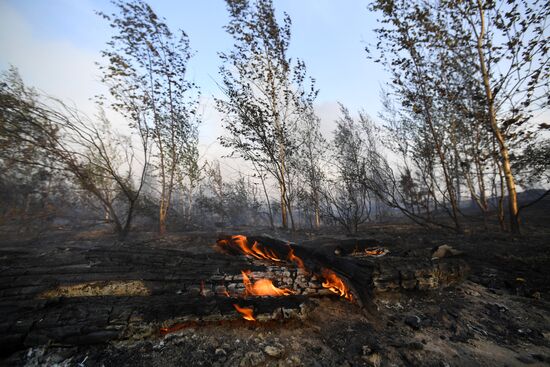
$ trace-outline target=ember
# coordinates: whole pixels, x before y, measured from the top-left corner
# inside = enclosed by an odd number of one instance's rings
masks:
[[[270,248],[264,243],[249,239],[243,235],[235,235],[228,238],[218,240],[217,245],[224,250],[232,251],[236,251],[260,260],[282,261],[293,262],[302,270],[307,271],[303,260],[295,254],[294,248],[288,243],[279,243],[276,251]],[[253,283],[250,278],[251,271],[241,271],[245,288],[245,295],[262,296],[270,296],[274,297],[291,295],[297,293],[289,289],[285,289],[277,288],[270,279],[259,279]],[[351,292],[342,279],[329,269],[323,267],[322,274],[324,281],[322,286],[350,301],[355,301]],[[362,251],[362,256],[383,256],[389,251],[380,248]],[[285,256],[279,256],[278,252],[285,253],[282,251],[287,251]]]
[[[248,240],[246,236],[240,235],[231,236],[230,240],[223,239],[218,241],[217,244],[222,248],[228,247],[232,245],[237,247],[243,254],[248,255],[260,260],[269,260],[278,262],[282,260],[275,252],[268,248],[262,245],[255,241],[250,245]]]
[[[269,260],[277,262],[285,261],[284,256],[277,255],[277,252],[268,247],[267,246],[256,241],[253,241],[251,246],[247,237],[243,235],[235,235],[227,239],[221,239],[217,241],[217,244],[222,250],[233,249],[237,250],[245,255],[251,256],[256,259],[261,260]],[[288,253],[287,260],[296,263],[296,265],[302,269],[306,269],[302,259],[295,255],[294,250],[289,244],[288,246]]]
[[[301,258],[300,258],[294,254],[294,249],[292,248],[290,248],[288,256],[288,259],[293,262],[295,262],[298,267],[305,270],[305,266]]]
[[[246,295],[263,296],[287,296],[293,294],[294,292],[286,288],[282,289],[274,286],[271,280],[267,279],[260,279],[252,283],[248,275],[251,272],[242,271],[243,281],[246,289],[245,292]]]
[[[365,249],[364,252],[366,255],[371,256],[378,256],[384,254],[386,254],[385,253],[384,249],[378,248],[374,248],[376,249]]]
[[[351,255],[351,256],[360,258],[363,257],[381,257],[389,253],[389,250],[384,248],[376,247],[374,248],[369,248],[362,250],[360,250],[356,249]]]
[[[327,269],[323,269],[322,274],[325,280],[322,284],[322,286],[339,295],[350,301],[353,301],[353,297],[352,294],[341,279],[333,272]]]
[[[245,320],[252,321],[256,321],[256,320],[253,315],[253,309],[251,308],[242,307],[237,304],[233,304],[233,305],[238,312],[242,315]]]

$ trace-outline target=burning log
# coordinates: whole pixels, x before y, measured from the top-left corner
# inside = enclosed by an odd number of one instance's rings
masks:
[[[243,281],[246,291],[246,295],[259,296],[271,296],[275,297],[280,296],[287,296],[295,293],[287,288],[282,289],[274,286],[272,281],[264,278],[252,283],[248,275],[252,273],[249,270],[248,272],[242,271]]]
[[[233,304],[233,305],[238,312],[242,314],[244,319],[250,321],[256,321],[256,320],[253,315],[253,310],[252,308],[242,307],[237,304]]]
[[[375,296],[388,291],[424,290],[448,285],[460,280],[465,274],[465,264],[460,258],[454,257],[432,260],[428,248],[425,259],[400,257],[397,252],[388,253],[387,247],[374,240],[347,240],[324,239],[296,244],[264,236],[227,236],[218,240],[217,246],[224,254],[205,249],[198,253],[164,248],[152,248],[146,244],[85,249],[78,248],[68,257],[65,251],[55,252],[46,260],[49,264],[36,264],[35,257],[24,258],[31,266],[6,267],[3,272],[4,286],[0,304],[5,311],[0,333],[9,337],[0,338],[5,349],[11,351],[30,346],[52,343],[63,345],[101,343],[116,339],[139,338],[180,329],[191,323],[244,322],[262,322],[306,317],[314,303],[312,297],[338,296],[368,308]],[[247,256],[230,257],[226,254]]]
[[[239,236],[224,236],[217,241],[217,245],[224,253],[245,255],[257,260],[273,262],[277,266],[289,266],[293,264],[310,276],[320,279],[322,287],[349,301],[355,302],[364,307],[369,307],[375,293],[397,290],[409,290],[414,289],[425,290],[455,283],[461,280],[468,270],[466,264],[459,259],[447,259],[435,262],[429,260],[412,263],[400,257],[385,256],[390,252],[377,241],[369,239],[345,240],[328,239],[305,242],[299,245],[265,236]],[[291,294],[292,290],[286,289],[287,292],[275,292],[270,295],[277,296]]]
[[[325,280],[322,284],[324,287],[344,298],[350,301],[353,301],[353,297],[351,293],[348,288],[343,282],[335,273],[328,269],[323,269],[322,274]]]
[[[345,259],[334,256],[334,249],[328,249],[324,247],[310,247],[298,245],[265,236],[255,236],[247,237],[240,235],[220,238],[217,243],[220,249],[230,254],[243,254],[259,260],[270,260],[279,263],[284,262],[293,263],[301,269],[323,280],[321,286],[339,295],[350,301],[354,300],[363,306],[369,298],[371,291],[370,287],[357,288],[352,279],[363,285],[371,284],[371,272],[358,266],[353,259]]]

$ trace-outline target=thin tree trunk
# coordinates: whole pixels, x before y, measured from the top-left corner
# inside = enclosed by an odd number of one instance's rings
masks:
[[[284,229],[288,229],[287,216],[286,193],[286,188],[285,186],[282,182],[280,185],[281,203],[281,212],[282,226]]]
[[[496,164],[498,168],[500,183],[500,193],[498,201],[498,218],[501,230],[504,232],[506,229],[503,200],[504,202],[504,181],[505,181],[503,176],[502,169],[499,162],[497,161],[496,160]]]
[[[265,184],[265,179],[261,172],[257,169],[256,170],[260,177],[264,194],[266,199],[266,204],[267,202],[269,216],[270,224],[271,228],[274,229],[274,221],[272,209],[271,205]],[[255,163],[254,166],[256,168]]]
[[[289,218],[290,216],[291,228],[294,232],[296,229],[293,212],[292,209],[290,200],[287,199],[288,210]]]
[[[187,213],[186,218],[187,216],[186,221],[189,223],[191,223],[193,207],[193,194],[191,188],[189,191],[188,202]]]
[[[457,206],[460,207],[461,197],[461,185],[459,169],[459,155],[457,146],[456,131],[457,133],[456,120],[452,118],[451,125],[451,141],[453,152],[454,158],[453,156],[454,171],[456,190]]]
[[[291,227],[292,231],[296,230],[293,212],[292,207],[292,203],[289,194],[290,185],[288,183],[286,186],[285,195],[286,193],[286,198],[287,212],[290,219]],[[288,178],[287,183],[290,182],[290,178]]]
[[[424,84],[420,83],[420,87],[423,95],[422,102],[424,106],[425,118],[435,146],[436,153],[442,167],[447,192],[451,205],[452,220],[454,221],[456,231],[460,233],[462,230],[461,224],[458,215],[458,206],[451,176],[450,176],[448,164],[439,139],[439,136],[434,127],[430,107],[426,101],[427,95]],[[409,51],[417,70],[419,70],[416,49],[412,48]],[[435,198],[435,192],[434,194],[434,200]]]
[[[288,207],[287,198],[287,193],[286,176],[287,172],[286,167],[286,158],[283,133],[277,102],[276,88],[272,68],[271,60],[269,54],[267,54],[268,74],[268,80],[271,87],[270,95],[272,112],[275,119],[274,123],[277,130],[279,154],[278,169],[280,177],[277,179],[280,186],[281,202],[281,212],[282,226],[285,230],[288,228],[287,207]]]
[[[505,141],[505,137],[498,126],[494,104],[494,98],[493,94],[483,52],[483,39],[485,32],[485,26],[484,11],[482,2],[478,0],[478,6],[480,18],[480,31],[477,40],[477,48],[482,76],[487,100],[489,117],[491,128],[499,146],[500,155],[502,162],[502,167],[508,191],[508,199],[510,227],[512,233],[520,233],[519,218],[516,187],[514,177],[512,172],[508,148]]]
[[[161,210],[159,214],[159,235],[162,236],[165,234],[166,230],[166,216],[164,210],[161,209]]]
[[[318,190],[314,190],[314,210],[315,220],[314,225],[315,223],[315,229],[318,230],[320,229],[320,214],[319,195],[317,191]]]
[[[133,219],[133,215],[135,207],[135,200],[130,202],[126,218],[126,221],[124,226],[119,233],[119,240],[123,241],[127,236],[130,230],[132,221]]]

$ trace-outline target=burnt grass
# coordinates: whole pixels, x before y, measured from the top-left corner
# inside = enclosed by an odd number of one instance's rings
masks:
[[[54,286],[81,280],[150,279],[154,268],[157,283],[166,278],[167,290],[178,289],[171,276],[181,270],[181,257],[188,257],[198,268],[211,261],[222,261],[211,248],[220,232],[172,233],[161,239],[150,233],[134,233],[123,245],[104,229],[77,230],[61,229],[47,231],[38,237],[4,236],[0,241],[0,316],[2,365],[123,366],[459,366],[550,365],[550,232],[541,227],[525,230],[521,236],[481,230],[460,235],[446,231],[406,225],[391,224],[370,226],[359,233],[357,237],[378,239],[394,254],[416,261],[428,257],[432,248],[445,244],[463,252],[462,258],[470,268],[469,275],[460,284],[429,291],[416,290],[376,293],[368,310],[333,296],[311,298],[306,317],[259,322],[241,320],[207,321],[205,317],[164,335],[150,325],[150,320],[162,318],[164,312],[176,312],[176,303],[183,302],[174,290],[174,296],[157,296],[164,308],[157,308],[149,300],[156,295],[66,298],[61,296],[45,300],[39,296]],[[305,233],[271,233],[274,237],[298,241],[319,236],[345,237],[337,230],[321,234]],[[63,336],[63,342],[52,341],[41,332],[48,324]],[[114,252],[132,254],[126,264],[112,262]],[[41,311],[60,310],[53,320],[44,320]],[[222,232],[235,234],[251,232],[252,228],[233,228]],[[120,320],[110,332],[101,328],[107,321]],[[111,264],[101,273],[91,271],[96,264]]]

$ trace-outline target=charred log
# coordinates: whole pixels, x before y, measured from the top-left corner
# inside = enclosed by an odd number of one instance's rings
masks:
[[[461,281],[467,275],[468,267],[462,259],[454,258],[432,259],[427,255],[425,260],[412,262],[405,257],[395,256],[374,257],[356,256],[371,248],[381,247],[382,243],[373,239],[324,239],[309,241],[297,244],[265,236],[223,236],[217,241],[221,248],[229,254],[248,254],[243,249],[243,241],[247,241],[248,248],[258,251],[259,255],[253,253],[249,255],[257,259],[266,261],[285,262],[285,266],[292,262],[294,257],[299,258],[298,266],[304,269],[307,274],[317,279],[325,279],[327,270],[336,274],[352,292],[357,303],[364,307],[369,307],[375,293],[397,290],[427,290],[447,286]],[[261,253],[268,253],[268,257],[262,258]]]
[[[258,243],[259,248],[275,257],[279,261],[243,255],[239,247],[232,246],[223,250],[235,256],[217,253],[204,243],[197,252],[157,247],[145,243],[120,246],[57,248],[36,251],[38,257],[31,252],[9,251],[9,262],[3,261],[0,279],[0,341],[6,354],[25,347],[47,344],[74,345],[101,343],[113,340],[142,338],[183,327],[189,323],[232,322],[246,322],[235,306],[251,309],[253,318],[258,321],[305,317],[312,297],[336,296],[324,284],[327,269],[333,272],[350,288],[354,301],[366,307],[371,305],[373,298],[382,292],[432,289],[458,282],[467,273],[464,261],[454,257],[431,260],[431,253],[428,248],[425,257],[417,256],[410,258],[391,252],[381,257],[357,257],[366,248],[388,246],[372,240],[346,240],[328,239],[295,244],[264,236],[250,236],[248,240]],[[249,271],[248,276],[253,280],[270,279],[275,287],[291,290],[291,295],[280,297],[258,297],[247,294],[242,271]]]

